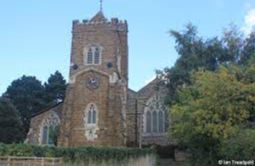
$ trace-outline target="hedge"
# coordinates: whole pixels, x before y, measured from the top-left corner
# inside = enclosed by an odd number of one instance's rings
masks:
[[[120,161],[132,158],[135,158],[155,153],[156,152],[152,149],[147,148],[143,149],[133,148],[125,148],[103,147],[90,147],[68,148],[53,147],[43,146],[38,146],[26,144],[0,144],[0,156],[12,156],[35,157],[63,157],[64,161],[68,162],[81,161],[85,161],[83,162],[90,161],[104,161],[111,160]]]

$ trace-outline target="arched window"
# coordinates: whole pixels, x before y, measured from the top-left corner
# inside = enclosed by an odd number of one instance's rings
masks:
[[[47,126],[49,125],[45,125],[42,130],[43,130],[42,133],[42,139],[41,144],[46,145],[56,145],[56,141],[58,133],[57,133],[59,129],[57,128],[59,127],[54,125],[50,124],[52,125]]]
[[[56,145],[57,143],[57,136],[58,136],[60,120],[58,115],[54,112],[49,112],[49,113],[43,120],[41,125],[40,140],[39,142],[44,145]]]
[[[97,117],[97,113],[96,106],[93,104],[92,103],[89,107],[89,109],[87,111],[87,124],[96,124]]]
[[[149,133],[151,132],[151,112],[149,111],[147,111],[146,116],[146,132]]]
[[[49,130],[48,132],[48,126],[44,126],[43,128],[42,135],[42,144],[47,144],[48,140],[48,134]]]
[[[159,111],[158,119],[160,120],[158,120],[159,126],[159,133],[163,133],[164,131],[164,122],[163,111]]]
[[[84,57],[86,57],[86,59],[85,64],[92,65],[96,65],[100,64],[101,58],[101,54],[102,48],[97,46],[93,46],[88,49],[86,47],[84,50]]]
[[[87,64],[92,64],[93,62],[93,55],[92,48],[89,48],[87,55]]]
[[[96,111],[94,109],[93,113],[93,117],[92,122],[94,124],[96,124]]]
[[[144,130],[145,134],[162,134],[166,132],[166,127],[168,126],[164,123],[168,122],[165,120],[169,117],[166,117],[165,108],[163,102],[159,97],[155,96],[153,96],[146,102],[146,106],[144,110]]]
[[[153,132],[156,133],[158,132],[158,126],[157,119],[158,121],[157,112],[156,110],[154,111],[153,112]]]
[[[88,114],[88,124],[91,124],[92,122],[92,113],[89,109]]]
[[[100,58],[100,52],[99,48],[95,48],[94,57],[94,64],[99,64]]]

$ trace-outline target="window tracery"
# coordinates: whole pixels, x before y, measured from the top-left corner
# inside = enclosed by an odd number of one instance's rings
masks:
[[[102,55],[101,57],[102,51],[102,47],[94,45],[92,46],[91,46],[84,48],[84,59],[85,59],[84,63],[88,65],[99,65],[101,62]]]
[[[40,140],[39,142],[44,145],[54,145],[55,141],[54,135],[55,133],[53,132],[57,132],[59,124],[60,124],[60,120],[58,115],[54,112],[50,112],[43,120],[41,125]]]
[[[147,101],[144,112],[144,133],[147,134],[161,134],[166,132],[166,122],[167,122],[165,117],[166,113],[166,110],[164,104],[163,104],[161,99],[156,95],[152,97]]]

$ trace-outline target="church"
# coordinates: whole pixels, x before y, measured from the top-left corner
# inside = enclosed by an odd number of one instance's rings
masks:
[[[58,129],[56,141],[56,145],[62,147],[76,147],[90,145],[115,146],[138,146],[155,144],[164,146],[169,144],[167,133],[169,122],[167,113],[168,109],[164,104],[164,88],[158,85],[159,80],[155,79],[137,92],[130,89],[128,83],[128,56],[128,22],[115,18],[107,19],[101,9],[95,16],[88,20],[77,20],[73,21],[70,66],[69,83],[66,92],[66,96],[64,101],[50,108],[41,111],[33,116],[31,120],[30,129],[27,135],[27,142],[31,144],[44,145],[53,145],[52,131]]]

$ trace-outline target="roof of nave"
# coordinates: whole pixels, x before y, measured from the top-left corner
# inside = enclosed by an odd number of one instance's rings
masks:
[[[138,92],[139,94],[144,92],[145,91],[149,89],[156,88],[156,87],[160,81],[160,79],[156,78],[154,79],[146,85],[139,90],[138,90],[137,94]]]
[[[60,111],[60,109],[57,109],[64,104],[62,103],[64,102],[59,102],[61,103],[58,103],[54,105],[49,106],[46,108],[32,115],[31,118],[32,118],[39,115],[43,113],[51,110],[54,109],[58,111]]]

